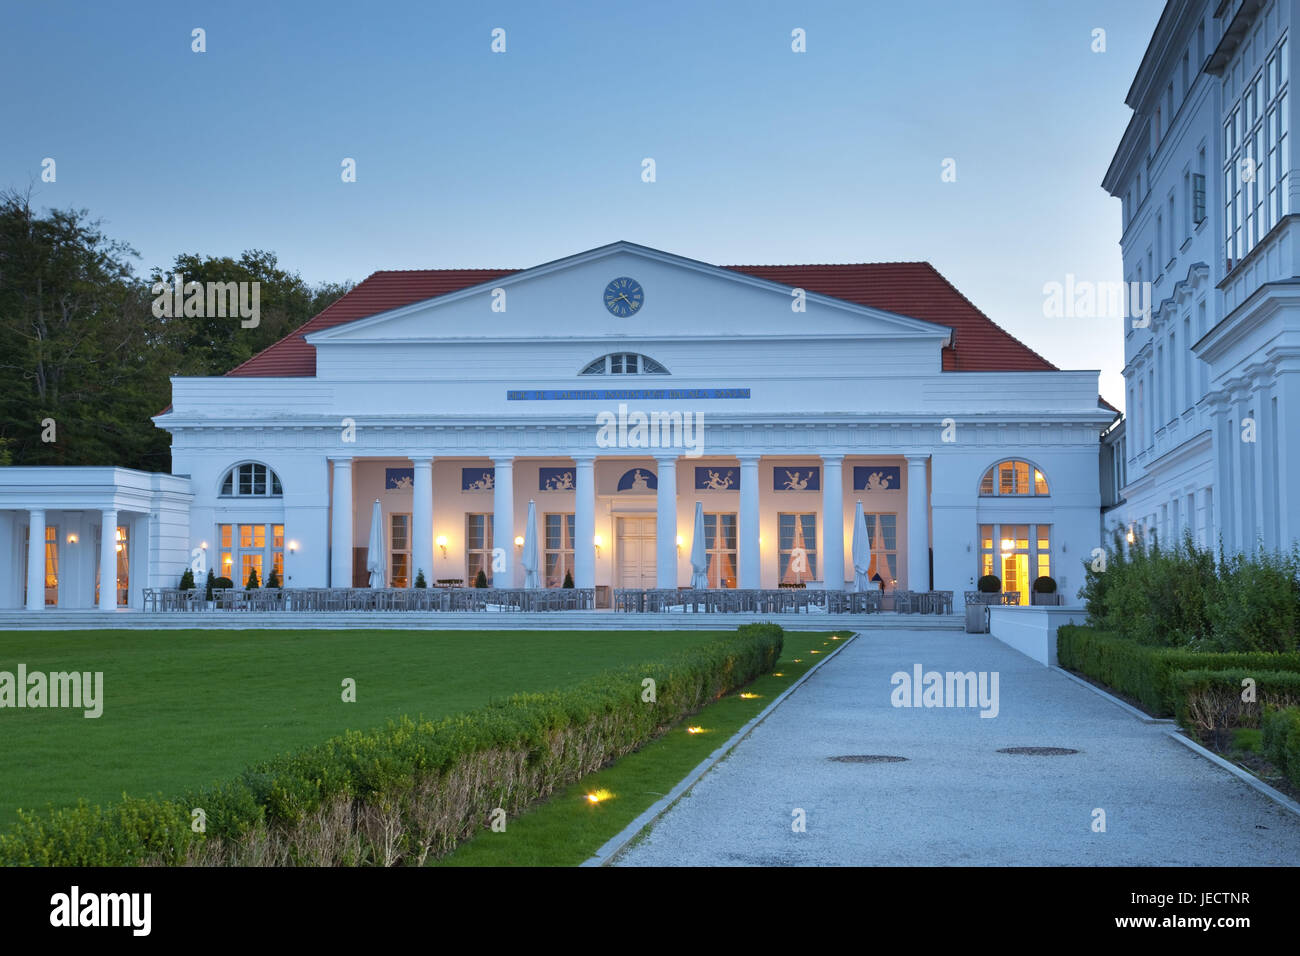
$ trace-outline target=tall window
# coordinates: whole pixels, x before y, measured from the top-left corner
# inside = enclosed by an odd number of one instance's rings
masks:
[[[493,514],[467,514],[466,547],[467,575],[466,583],[472,586],[480,569],[484,572],[487,582],[492,584]]]
[[[705,546],[707,559],[708,588],[735,588],[737,584],[737,515],[733,513],[704,513]]]
[[[1184,346],[1182,354],[1183,364],[1183,409],[1192,408],[1193,403],[1192,372],[1193,372],[1192,359],[1191,316],[1184,316],[1183,327],[1183,334]]]
[[[1032,582],[1035,577],[1051,576],[1051,525],[986,524],[980,526],[980,562],[979,571],[981,575],[995,574],[1001,579],[1003,592],[1018,592],[1021,605],[1029,605]]]
[[[410,571],[411,557],[411,514],[394,513],[390,515],[390,586],[394,588],[409,588],[412,583]]]
[[[816,546],[817,515],[813,513],[778,513],[778,581],[785,586],[803,584],[810,580],[817,580]]]
[[[265,465],[254,463],[245,463],[232,468],[223,478],[220,495],[224,497],[280,497],[283,493],[281,484],[277,475]]]
[[[59,577],[58,558],[58,530],[57,526],[47,524],[44,533],[45,541],[44,552],[43,583],[44,602],[45,606],[57,606]],[[23,592],[26,593],[27,577],[33,571],[27,564],[31,529],[27,527],[23,553]]]
[[[1288,84],[1287,41],[1285,33],[1266,58],[1263,66],[1245,81],[1238,100],[1228,110],[1223,129],[1224,157],[1224,248],[1227,269],[1233,268],[1288,211],[1287,186],[1289,159],[1287,104]]]
[[[870,554],[867,578],[887,591],[896,588],[898,571],[897,540],[897,514],[865,514],[865,518]]]
[[[284,524],[223,524],[219,526],[220,558],[220,576],[231,579],[236,588],[242,588],[247,584],[250,571],[256,570],[259,585],[265,586],[270,573],[273,569],[280,583],[284,584],[283,550],[284,546]]]
[[[1044,496],[1050,494],[1047,481],[1042,472],[1028,462],[1015,460],[1009,460],[998,463],[988,470],[982,478],[979,494],[986,496],[994,495],[1001,496],[1009,495],[1022,496]]]
[[[573,574],[574,564],[575,513],[549,513],[544,515],[544,566],[545,586],[549,588],[562,587],[566,573]]]

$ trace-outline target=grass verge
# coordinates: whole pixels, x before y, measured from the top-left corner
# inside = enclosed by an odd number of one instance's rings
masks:
[[[575,866],[581,864],[681,781],[686,775],[850,635],[850,632],[812,633],[786,631],[784,651],[774,674],[762,676],[740,691],[728,695],[682,721],[651,743],[560,791],[544,803],[506,824],[503,832],[486,828],[451,854],[429,864],[438,866]],[[701,733],[689,733],[691,727],[701,728]]]

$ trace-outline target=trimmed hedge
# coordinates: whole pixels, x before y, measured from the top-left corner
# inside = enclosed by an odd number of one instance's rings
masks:
[[[743,624],[735,635],[636,667],[607,672],[558,692],[514,695],[474,711],[433,721],[401,718],[374,732],[348,732],[314,747],[261,762],[225,784],[193,791],[176,800],[125,798],[120,804],[20,813],[20,821],[0,837],[0,865],[87,866],[196,863],[202,865],[369,865],[418,864],[446,853],[485,825],[494,809],[503,808],[508,816],[654,739],[674,722],[774,668],[783,647],[783,631],[775,624]],[[190,814],[197,807],[206,814],[206,833],[193,833]],[[655,700],[646,702],[646,677],[655,681]]]
[[[1280,709],[1267,708],[1261,721],[1262,731],[1262,749],[1265,755],[1293,785],[1300,787],[1300,706]]]
[[[1173,678],[1176,693],[1175,712],[1179,724],[1212,739],[1221,746],[1227,742],[1221,736],[1232,729],[1240,727],[1260,728],[1263,708],[1268,705],[1286,707],[1300,705],[1300,671],[1264,671],[1236,668],[1217,670],[1200,669],[1177,672]],[[1254,680],[1254,700],[1243,700],[1244,683],[1247,679]]]
[[[1063,625],[1058,632],[1058,661],[1061,667],[1079,672],[1139,701],[1149,714],[1162,717],[1175,716],[1180,694],[1174,679],[1180,672],[1199,670],[1215,671],[1241,670],[1259,680],[1258,674],[1281,671],[1300,672],[1300,653],[1236,652],[1203,653],[1184,649],[1144,645],[1109,632],[1073,625]]]

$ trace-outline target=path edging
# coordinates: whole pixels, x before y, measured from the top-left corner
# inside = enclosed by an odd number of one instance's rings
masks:
[[[621,831],[596,850],[594,854],[579,866],[585,867],[604,866],[620,853],[645,829],[659,818],[710,770],[724,758],[789,696],[822,667],[859,636],[860,632],[854,631],[851,635],[783,692],[691,771],[665,795],[644,811]]]
[[[1258,778],[1176,730],[1167,730],[1167,734],[1194,752],[1224,769],[1283,807],[1300,816],[1300,804]]]
[[[1050,669],[1064,676],[1072,681],[1102,697],[1119,707],[1133,717],[1147,724],[1154,725],[1176,725],[1176,721],[1169,718],[1161,718],[1153,717],[1123,700],[1095,685],[1056,665],[1052,665]]]

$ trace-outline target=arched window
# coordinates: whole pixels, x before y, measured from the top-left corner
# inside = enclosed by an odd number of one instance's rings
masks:
[[[281,483],[276,473],[264,464],[254,463],[245,463],[236,466],[226,473],[222,481],[219,494],[223,497],[279,497],[283,495]]]
[[[611,353],[594,360],[581,370],[581,375],[608,374],[670,374],[664,366],[650,357],[636,353]]]
[[[996,464],[985,473],[980,484],[979,495],[984,496],[1046,496],[1050,494],[1048,483],[1043,473],[1031,463],[1019,460],[1008,460]]]

